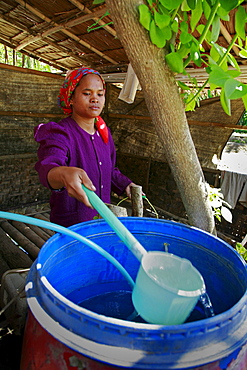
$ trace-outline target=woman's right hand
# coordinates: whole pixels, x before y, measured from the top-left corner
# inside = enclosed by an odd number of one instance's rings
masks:
[[[52,189],[59,189],[65,187],[67,191],[69,196],[75,198],[79,201],[83,203],[88,207],[93,208],[88,199],[85,192],[83,190],[81,184],[84,184],[89,190],[95,191],[96,189],[87,174],[84,170],[76,167],[58,166],[60,167],[53,167],[48,173],[48,182]]]

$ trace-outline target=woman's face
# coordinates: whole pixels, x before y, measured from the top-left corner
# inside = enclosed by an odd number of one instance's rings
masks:
[[[72,107],[73,112],[72,115],[77,115],[81,117],[90,118],[94,118],[100,115],[104,106],[105,100],[105,92],[101,78],[95,74],[87,74],[81,78],[79,85],[76,88],[70,100]]]

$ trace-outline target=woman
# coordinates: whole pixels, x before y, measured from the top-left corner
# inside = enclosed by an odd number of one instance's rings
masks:
[[[104,202],[110,203],[111,189],[119,195],[125,191],[130,197],[130,186],[132,182],[115,167],[116,153],[112,136],[104,121],[100,116],[105,102],[105,84],[103,79],[97,71],[86,68],[81,68],[69,73],[60,90],[58,102],[64,112],[69,117],[62,119],[59,123],[52,122],[41,124],[35,128],[35,139],[40,145],[38,151],[38,161],[35,166],[39,174],[40,180],[43,185],[51,189],[51,196],[50,200],[51,212],[50,218],[52,222],[68,227],[78,222],[92,220],[97,213],[91,206],[87,197],[81,186],[82,183],[91,190],[95,191]]]

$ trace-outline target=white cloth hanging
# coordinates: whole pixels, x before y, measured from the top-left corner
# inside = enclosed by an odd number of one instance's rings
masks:
[[[238,201],[247,208],[247,175],[245,174],[238,173],[226,171],[224,171],[221,176],[222,180],[221,181],[221,191],[224,197],[224,200],[234,209]]]
[[[118,97],[118,99],[122,100],[129,104],[133,103],[135,99],[136,93],[137,90],[141,90],[141,85],[140,87],[139,81],[130,63],[128,66],[127,72],[123,86],[120,93]]]

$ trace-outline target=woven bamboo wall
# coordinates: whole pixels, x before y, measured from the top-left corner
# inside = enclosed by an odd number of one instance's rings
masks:
[[[48,122],[50,115],[62,114],[56,103],[58,93],[61,83],[61,79],[49,77],[44,74],[27,73],[27,70],[15,69],[17,70],[0,68],[0,75],[1,92],[0,105],[0,166],[1,170],[0,175],[0,200],[2,209],[11,209],[20,207],[23,205],[47,201],[49,197],[49,191],[41,186],[36,172],[34,169],[34,165],[37,159],[37,145],[33,138],[33,131],[35,126],[43,122]]]

